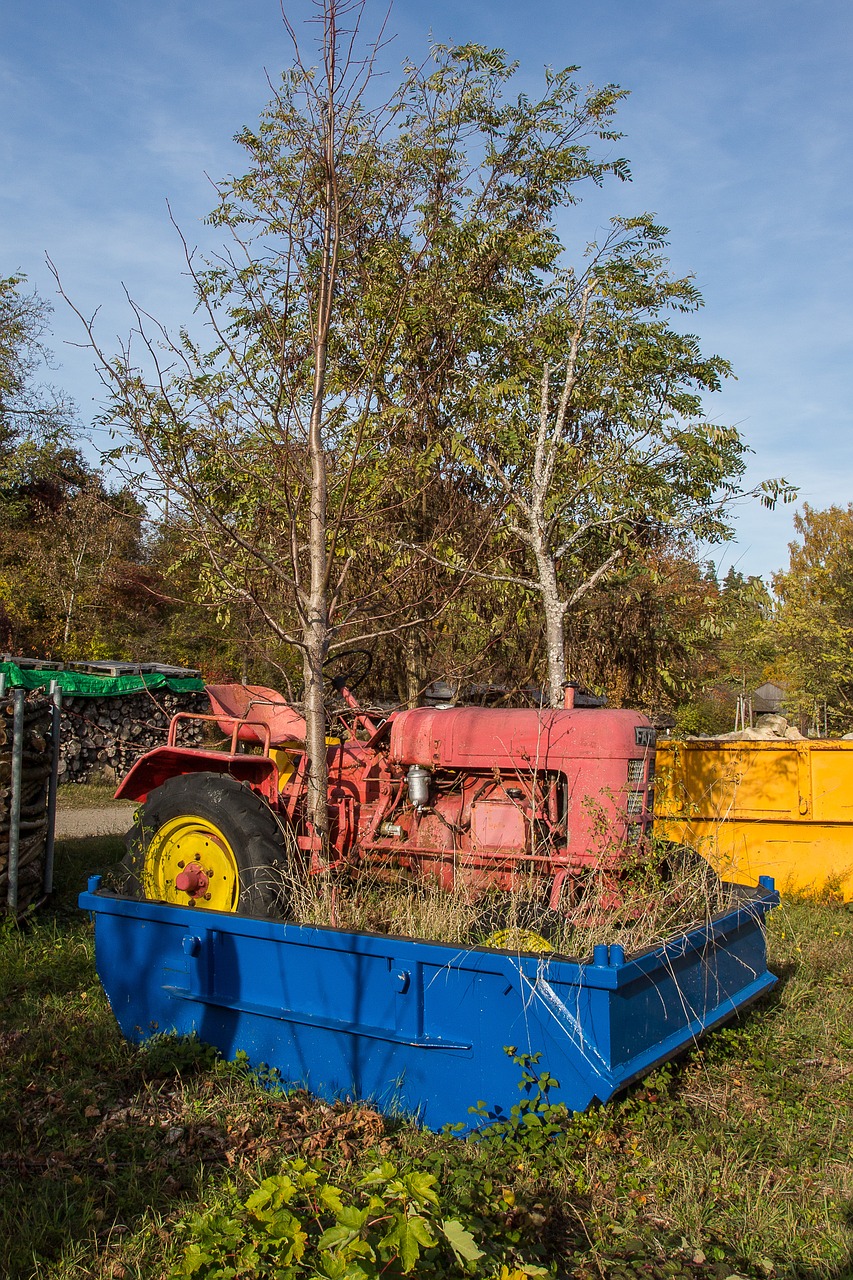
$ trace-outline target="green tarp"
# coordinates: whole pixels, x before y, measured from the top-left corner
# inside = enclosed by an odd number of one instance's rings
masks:
[[[204,690],[204,682],[198,677],[180,677],[168,676],[160,673],[128,674],[112,677],[94,675],[77,671],[21,668],[13,662],[0,662],[0,672],[5,673],[7,687],[23,687],[29,690],[49,687],[52,681],[56,681],[65,696],[102,697],[126,695],[141,691],[163,689],[176,693],[196,692]]]

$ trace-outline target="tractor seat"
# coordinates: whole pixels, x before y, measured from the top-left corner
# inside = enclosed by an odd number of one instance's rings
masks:
[[[261,686],[232,683],[204,686],[214,715],[223,719],[216,719],[222,733],[232,735],[235,720],[247,721],[238,728],[238,739],[243,742],[263,745],[266,736],[252,725],[266,725],[270,732],[270,746],[279,746],[292,742],[304,743],[306,736],[306,721],[277,691]]]

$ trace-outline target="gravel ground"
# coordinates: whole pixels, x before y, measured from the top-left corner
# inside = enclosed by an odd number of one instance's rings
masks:
[[[136,805],[131,802],[115,801],[104,807],[80,808],[57,808],[55,833],[57,839],[74,839],[113,834],[124,834],[131,826]]]

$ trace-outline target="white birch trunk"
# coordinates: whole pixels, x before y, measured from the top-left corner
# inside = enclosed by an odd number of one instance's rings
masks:
[[[565,624],[567,604],[561,599],[554,558],[545,550],[535,552],[539,587],[543,604],[546,646],[548,691],[549,705],[554,708],[562,707],[564,699],[564,687],[566,679],[565,652]]]

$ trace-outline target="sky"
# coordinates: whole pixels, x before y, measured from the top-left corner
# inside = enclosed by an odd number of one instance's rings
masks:
[[[752,450],[746,484],[781,476],[799,487],[798,505],[766,512],[754,500],[738,507],[735,542],[708,550],[721,576],[730,568],[766,577],[786,565],[794,510],[853,501],[853,241],[850,234],[853,197],[853,6],[845,0],[499,0],[425,4],[398,0],[389,18],[388,74],[407,57],[420,62],[433,42],[475,41],[504,49],[519,62],[518,88],[537,93],[545,66],[579,65],[582,83],[616,83],[630,91],[617,121],[625,136],[613,149],[631,161],[632,183],[613,184],[566,215],[565,235],[578,244],[592,238],[614,214],[653,211],[670,230],[669,256],[676,271],[694,274],[706,306],[690,323],[706,350],[728,358],[736,375],[706,406],[714,420],[737,425]],[[44,258],[50,255],[74,304],[87,315],[98,311],[97,333],[110,351],[132,327],[124,290],[168,327],[190,318],[192,299],[171,214],[191,244],[213,245],[204,218],[214,204],[211,181],[242,170],[234,133],[256,121],[292,51],[277,0],[0,0],[0,277],[19,271],[53,304],[54,383],[74,397],[92,451],[110,443],[94,426],[103,393],[77,319],[59,297]],[[307,0],[285,0],[286,13],[302,38],[314,40]],[[385,10],[379,4],[368,10],[380,22]]]

